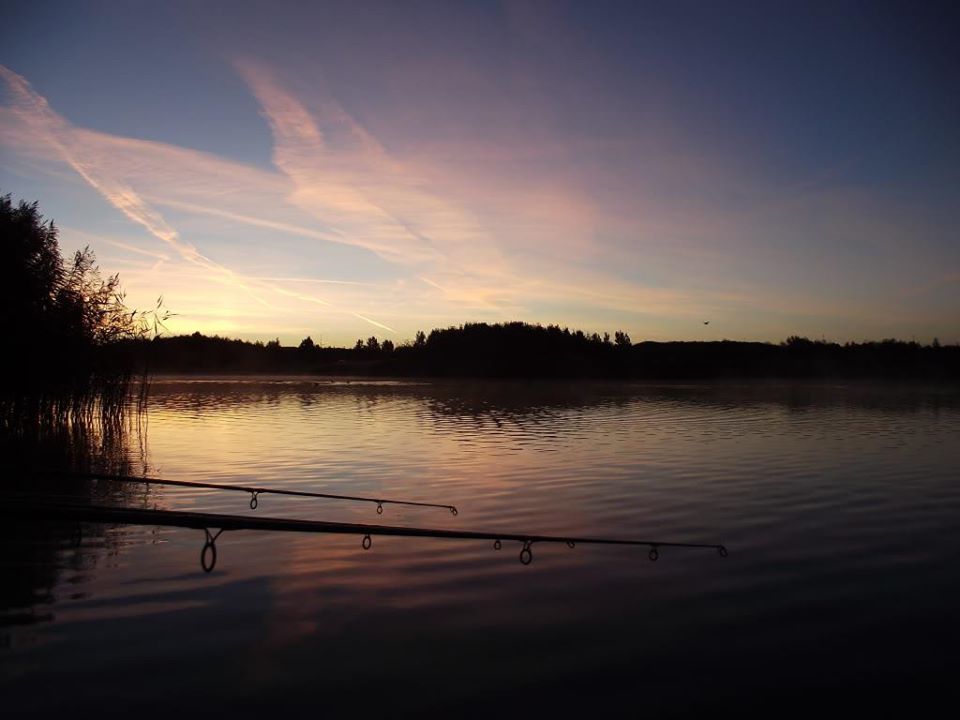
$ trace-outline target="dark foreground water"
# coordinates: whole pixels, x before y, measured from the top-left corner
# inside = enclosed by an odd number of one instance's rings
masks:
[[[440,510],[387,507],[381,518],[370,505],[262,496],[255,512],[241,494],[168,488],[95,489],[100,501],[159,508],[466,529],[619,536],[727,544],[728,558],[707,550],[664,550],[655,564],[641,548],[535,545],[532,565],[521,566],[516,542],[495,551],[489,542],[377,537],[366,552],[356,536],[228,532],[217,541],[219,563],[210,575],[200,570],[201,531],[180,529],[38,522],[34,517],[4,524],[0,549],[0,696],[5,713],[255,716],[273,713],[329,716],[646,714],[654,717],[714,712],[760,714],[915,713],[955,702],[960,636],[960,397],[948,391],[819,386],[665,387],[606,385],[170,380],[155,382],[147,421],[132,426],[125,445],[131,464],[162,478],[244,483],[457,504],[459,517]]]

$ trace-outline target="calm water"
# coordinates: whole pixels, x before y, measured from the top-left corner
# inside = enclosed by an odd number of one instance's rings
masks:
[[[172,509],[467,529],[618,536],[726,544],[731,553],[665,549],[654,564],[642,548],[537,545],[531,566],[520,565],[516,542],[495,551],[489,542],[375,537],[368,552],[353,537],[232,531],[218,539],[219,563],[210,575],[200,570],[201,531],[166,528],[41,525],[35,521],[4,527],[1,561],[5,587],[0,617],[0,691],[5,709],[51,713],[87,709],[143,714],[300,712],[394,716],[431,712],[454,716],[528,712],[562,714],[629,708],[656,716],[689,714],[708,707],[751,711],[912,709],[955,698],[960,587],[960,399],[954,392],[851,387],[655,387],[651,386],[159,379],[154,385],[147,422],[133,428],[125,444],[132,464],[158,477],[262,485],[457,504],[459,517],[441,510],[386,507],[382,518],[367,504],[263,496],[256,512],[241,494],[154,487],[121,494],[96,487],[103,501]]]

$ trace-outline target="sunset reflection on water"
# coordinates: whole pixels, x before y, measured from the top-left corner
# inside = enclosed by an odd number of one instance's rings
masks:
[[[152,486],[113,500],[165,509],[457,529],[610,536],[727,544],[729,558],[706,551],[665,549],[653,564],[643,548],[538,546],[529,568],[519,564],[517,542],[497,551],[486,541],[376,537],[365,551],[359,537],[238,531],[221,535],[217,568],[207,575],[198,566],[203,532],[171,528],[86,526],[78,544],[71,528],[47,535],[6,528],[4,572],[24,590],[4,610],[1,687],[15,709],[62,710],[82,698],[159,711],[186,700],[198,708],[303,710],[318,690],[331,710],[380,700],[395,714],[469,706],[477,714],[530,689],[542,691],[544,710],[610,703],[640,692],[649,708],[687,708],[754,689],[754,702],[776,701],[791,687],[853,699],[858,683],[898,679],[887,698],[940,677],[951,651],[931,651],[926,633],[957,633],[949,598],[960,588],[954,571],[960,499],[955,470],[960,460],[960,400],[949,392],[814,386],[638,386],[606,384],[432,383],[310,379],[159,378],[153,385],[139,469],[160,478],[246,484],[456,504],[459,516],[440,509],[387,506],[379,517],[373,504],[263,495],[254,512],[245,494]],[[147,678],[162,666],[170,698],[156,698]]]

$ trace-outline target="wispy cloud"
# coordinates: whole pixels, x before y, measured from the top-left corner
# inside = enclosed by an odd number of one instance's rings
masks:
[[[282,287],[260,280],[250,280],[229,268],[205,256],[192,244],[183,240],[179,232],[170,225],[161,214],[143,199],[133,187],[111,172],[113,157],[100,151],[99,135],[74,129],[67,121],[52,110],[46,100],[32,89],[25,78],[0,65],[0,75],[6,83],[12,101],[7,108],[17,125],[11,134],[32,139],[30,146],[42,154],[44,149],[52,150],[57,157],[76,171],[84,180],[130,220],[146,229],[149,233],[174,249],[182,259],[211,272],[213,280],[241,288],[260,304],[268,304],[261,296],[261,291],[266,290],[336,309],[336,305],[320,298],[302,293],[293,293]],[[249,223],[265,225],[274,229],[289,229],[285,224],[258,219],[208,207],[207,211]],[[389,330],[388,326],[349,310],[344,311],[374,326]],[[129,147],[134,141],[121,139],[120,143]],[[314,230],[317,236],[327,237]]]
[[[383,147],[331,98],[323,98],[314,114],[275,81],[264,68],[245,60],[236,65],[260,103],[274,137],[273,163],[293,183],[286,200],[316,218],[337,227],[349,241],[373,251],[385,259],[408,267],[439,262],[460,267],[483,265],[485,271],[495,269],[499,257],[479,223],[470,214],[429,191],[419,179],[387,154]]]
[[[0,107],[0,144],[37,170],[58,173],[68,167],[123,215],[165,245],[168,253],[142,247],[139,252],[157,255],[164,277],[135,273],[131,277],[174,297],[165,287],[176,286],[195,317],[232,312],[252,317],[282,317],[355,319],[376,328],[410,334],[423,321],[526,318],[565,322],[570,318],[631,318],[691,321],[706,311],[763,304],[750,287],[722,288],[699,285],[688,267],[685,282],[646,283],[634,280],[617,265],[635,262],[637,254],[684,246],[680,240],[719,231],[734,236],[737,225],[655,211],[649,201],[637,197],[634,218],[605,215],[585,192],[546,177],[539,184],[503,177],[469,178],[463,170],[391,153],[329,95],[313,91],[307,99],[294,94],[261,65],[245,59],[235,66],[257,100],[272,134],[272,168],[264,168],[188,148],[78,128],[57,113],[19,74],[0,66],[9,101]],[[313,280],[307,267],[323,267],[332,244],[350,247],[359,268],[373,256],[393,271],[389,280],[359,283],[363,272],[343,275],[345,263]],[[685,256],[709,268],[720,256],[703,243],[691,246]],[[606,236],[637,234],[633,247],[607,241]],[[138,252],[134,239],[113,241],[113,247]],[[191,286],[174,279],[174,271],[191,277]],[[308,283],[323,284],[323,296],[313,293]],[[496,148],[499,158],[509,158],[509,148]],[[281,250],[280,238],[297,242]]]
[[[338,303],[232,269],[202,253],[196,245],[187,241],[160,209],[191,216],[216,218],[239,226],[363,248],[425,282],[420,291],[408,284],[402,304],[413,317],[437,311],[437,299],[467,315],[477,312],[506,317],[530,308],[531,303],[562,303],[578,297],[579,302],[628,312],[640,306],[676,306],[682,299],[677,292],[664,292],[606,280],[595,290],[594,278],[570,266],[551,270],[544,264],[549,279],[504,254],[500,246],[521,247],[520,238],[496,238],[467,210],[437,193],[421,175],[394,158],[329,96],[308,107],[286,90],[263,68],[246,60],[236,66],[260,103],[274,137],[274,173],[199,151],[77,128],[56,113],[25,79],[5,67],[1,71],[12,100],[0,110],[0,139],[24,156],[48,163],[64,162],[120,212],[173,249],[181,260],[194,264],[265,303],[270,294],[343,311],[376,327],[389,328],[369,313],[342,309]],[[557,217],[569,227],[574,223],[573,204],[554,197]],[[551,199],[541,194],[541,203],[525,202],[533,218],[549,216]]]

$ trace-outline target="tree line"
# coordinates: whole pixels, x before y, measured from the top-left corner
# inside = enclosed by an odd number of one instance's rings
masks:
[[[413,341],[398,344],[373,337],[358,340],[352,347],[322,347],[307,336],[298,346],[282,346],[278,339],[260,343],[197,334],[135,341],[156,371],[185,372],[298,373],[442,377],[643,379],[686,380],[740,378],[861,378],[960,381],[960,347],[891,340],[842,344],[793,336],[780,343],[721,341],[632,342],[627,333],[602,334],[519,322],[497,323],[473,323],[418,333]]]

